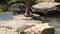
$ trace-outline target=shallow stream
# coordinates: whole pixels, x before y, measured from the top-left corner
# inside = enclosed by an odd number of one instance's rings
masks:
[[[60,17],[58,16],[59,17],[54,16],[56,17],[42,17],[42,18],[44,22],[45,24],[45,22],[50,23],[48,24],[54,26],[55,30],[55,34],[60,34]]]

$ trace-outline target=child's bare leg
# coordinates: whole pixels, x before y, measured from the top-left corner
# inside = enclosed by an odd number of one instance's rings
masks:
[[[24,16],[28,17],[30,14],[31,4],[32,6],[31,2],[32,4],[32,0],[27,0],[25,1],[26,9]]]

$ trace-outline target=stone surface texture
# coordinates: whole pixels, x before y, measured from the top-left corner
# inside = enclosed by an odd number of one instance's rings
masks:
[[[37,21],[37,20],[30,20],[28,19],[22,15],[18,15],[18,16],[13,16],[13,18],[9,20],[0,20],[0,34],[20,34],[20,32],[25,31],[27,28],[32,28],[32,29],[36,27],[37,28],[41,26],[43,26],[41,27],[42,28],[41,31],[42,31],[44,28],[49,28],[49,25],[46,25],[46,24],[42,24],[42,21]],[[37,29],[37,31],[40,29]],[[34,25],[36,25],[35,27]],[[46,27],[44,27],[45,25]],[[53,28],[52,26],[51,28]],[[33,33],[32,31],[31,33]],[[41,25],[40,25],[41,24]],[[43,28],[42,27],[43,27]]]

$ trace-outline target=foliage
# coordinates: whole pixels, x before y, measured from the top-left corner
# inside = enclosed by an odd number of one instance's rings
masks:
[[[25,1],[23,0],[16,0],[22,3],[23,2]]]
[[[3,12],[4,11],[4,7],[8,6],[7,5],[7,2],[11,0],[0,0],[0,12]],[[26,0],[16,0],[22,3]],[[31,3],[35,4],[35,0],[33,0],[33,2]],[[4,5],[4,6],[3,7],[3,5]]]
[[[0,3],[0,13],[4,11],[3,8],[3,7]]]
[[[4,12],[4,8],[6,5],[8,1],[11,1],[9,0],[0,0],[0,13],[3,12]]]
[[[16,0],[22,3],[26,0]],[[35,3],[36,5],[35,1],[36,0],[33,0],[32,4],[34,5]]]
[[[11,0],[0,0],[0,4],[4,3],[4,4],[8,2],[9,1]]]

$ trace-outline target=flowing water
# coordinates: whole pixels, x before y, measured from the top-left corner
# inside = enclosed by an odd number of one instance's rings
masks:
[[[45,22],[46,22],[50,23],[48,24],[54,26],[55,30],[55,34],[60,34],[60,18],[55,16],[56,17],[42,17],[42,18],[45,24]]]

